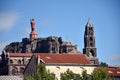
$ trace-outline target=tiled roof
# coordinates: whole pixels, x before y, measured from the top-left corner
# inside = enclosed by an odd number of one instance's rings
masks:
[[[105,67],[105,68],[109,74],[111,76],[120,77],[120,67]]]
[[[9,56],[12,57],[23,57],[21,56],[27,57],[31,57],[33,55],[30,53],[9,53]]]
[[[81,54],[77,53],[79,54],[58,54],[44,53],[35,53],[35,55],[45,62],[47,64],[90,64],[90,61],[84,56],[86,55]],[[10,53],[10,56],[13,57],[20,57],[24,56],[25,57],[30,57],[33,55],[29,53]]]
[[[111,77],[120,77],[120,67],[110,66],[108,67],[104,67],[104,68],[108,73]],[[100,69],[98,68],[97,68],[95,69]]]
[[[40,55],[40,57],[45,63],[50,64],[50,63],[53,64],[57,64],[55,63],[60,64],[90,64],[90,61],[82,54],[37,54],[35,55]]]

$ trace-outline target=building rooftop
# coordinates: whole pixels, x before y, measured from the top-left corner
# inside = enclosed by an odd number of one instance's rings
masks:
[[[120,77],[120,67],[115,67],[111,66],[113,67],[109,66],[111,67],[105,67],[105,68],[109,74],[110,76],[115,77]]]
[[[45,63],[50,64],[50,63],[55,64],[90,64],[90,61],[82,54],[37,54],[41,56],[40,57]]]
[[[41,60],[45,62],[45,64],[73,64],[71,65],[76,64],[85,64],[83,65],[87,64],[90,64],[90,62],[85,56],[85,55],[79,53],[77,54],[55,54],[41,53],[34,53],[36,57],[40,58]],[[25,53],[27,54],[21,53],[10,53],[9,56],[12,57],[30,57],[33,55],[30,53]]]
[[[104,69],[108,72],[109,76],[114,77],[120,77],[120,67],[112,66],[107,66],[109,67],[104,67]],[[98,68],[100,67],[96,68],[96,69],[100,69]]]

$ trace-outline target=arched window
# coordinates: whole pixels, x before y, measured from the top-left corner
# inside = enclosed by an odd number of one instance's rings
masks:
[[[10,60],[10,64],[14,63],[13,62],[13,60]]]
[[[91,48],[90,53],[94,58],[94,50],[93,51]]]
[[[93,39],[94,38],[90,37],[90,41],[93,41]]]
[[[21,60],[18,60],[18,64],[21,64]]]
[[[23,73],[24,69],[22,66],[20,69],[20,73]]]
[[[12,75],[18,74],[16,73],[18,72],[16,67],[15,66],[12,70]]]
[[[93,43],[90,43],[91,48],[93,45]]]

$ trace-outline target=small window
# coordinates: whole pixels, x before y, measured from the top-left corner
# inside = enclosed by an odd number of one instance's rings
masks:
[[[12,69],[12,75],[16,75],[17,73],[17,68],[16,67]]]
[[[94,57],[95,55],[94,54],[94,50],[91,49],[90,51],[90,55]]]
[[[91,42],[90,44],[91,48],[93,45]]]
[[[14,63],[13,62],[13,60],[10,60],[10,64]]]
[[[58,67],[57,65],[56,68],[60,69],[59,65]]]
[[[93,41],[93,39],[94,38],[90,37],[90,41]]]
[[[22,66],[20,69],[20,73],[23,73],[24,69]]]
[[[21,60],[18,60],[18,64],[21,64]]]

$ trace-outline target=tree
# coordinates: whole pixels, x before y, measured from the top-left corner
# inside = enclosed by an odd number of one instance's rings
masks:
[[[73,73],[72,71],[68,69],[67,71],[61,74],[61,80],[81,80],[81,76],[78,74]]]
[[[98,65],[101,67],[107,67],[109,65],[105,62],[102,62]]]
[[[112,80],[106,70],[102,67],[101,68],[95,69],[92,74],[92,80]]]
[[[55,78],[53,73],[50,73],[49,69],[48,72],[44,64],[42,63],[41,63],[37,66],[37,70],[36,74],[32,75],[24,75],[24,80],[54,80],[54,78]]]
[[[29,76],[28,75],[24,75],[24,80],[35,80],[35,79],[33,75]]]
[[[92,76],[86,73],[88,72],[85,70],[83,70],[82,75],[82,80],[92,80]]]
[[[86,73],[88,72],[85,70],[83,70],[82,75],[76,74],[69,70],[69,69],[65,72],[61,74],[61,80],[115,80],[111,78],[110,77],[107,72],[103,67],[101,67],[99,68],[94,70],[92,74],[91,75]]]
[[[68,70],[60,75],[61,76],[61,80],[115,80],[111,78],[110,77],[108,73],[104,68],[105,67],[100,67],[96,69],[95,69],[91,75],[86,73],[88,72],[85,70],[83,70],[82,75],[73,73],[72,71],[68,69]],[[30,76],[31,75],[24,75],[24,80],[55,80],[55,76],[52,72],[51,74],[50,71],[46,69],[45,65],[41,63],[37,66],[37,72],[34,74]]]

